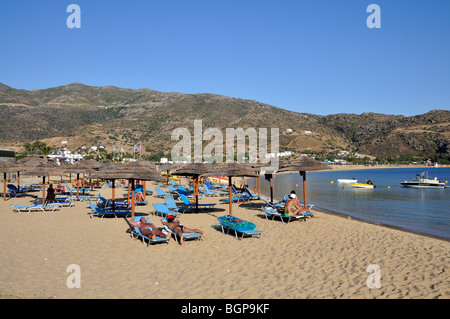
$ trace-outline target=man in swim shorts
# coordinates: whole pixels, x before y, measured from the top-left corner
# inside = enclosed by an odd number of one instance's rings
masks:
[[[174,216],[170,215],[168,215],[166,219],[167,219],[167,222],[163,221],[162,224],[167,226],[168,228],[179,236],[180,240],[179,242],[181,246],[182,243],[183,245],[184,236],[183,238],[183,233],[193,233],[197,232],[202,234],[202,236],[206,238],[206,234],[202,231],[198,229],[191,229],[187,227],[180,224],[180,221],[176,220]]]
[[[130,221],[130,225],[135,226],[139,229],[142,234],[143,235],[153,239],[151,240],[153,240],[158,236],[163,238],[167,238],[170,234],[165,234],[160,230],[152,223],[150,221],[148,224],[146,218],[142,217],[139,222],[136,222]]]

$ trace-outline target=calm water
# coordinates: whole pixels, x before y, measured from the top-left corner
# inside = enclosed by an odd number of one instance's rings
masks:
[[[344,171],[308,172],[306,176],[307,180],[307,204],[313,204],[317,207],[376,223],[399,227],[414,232],[450,239],[450,188],[440,189],[417,189],[401,187],[400,182],[410,180],[423,171],[428,171],[429,178],[438,177],[441,182],[449,181],[446,185],[450,186],[450,168],[430,168],[426,169],[416,168],[391,168],[389,169],[375,169]],[[302,177],[298,174],[283,174],[275,175],[273,182],[275,199],[280,199],[294,189],[300,200],[303,200],[303,188]],[[377,187],[373,189],[364,189],[344,188],[336,182],[338,178],[355,178],[360,182],[365,183],[369,178]],[[261,193],[270,196],[270,184],[261,179]],[[248,183],[253,191],[253,183]]]

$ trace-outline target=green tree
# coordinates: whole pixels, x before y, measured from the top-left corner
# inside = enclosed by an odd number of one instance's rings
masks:
[[[53,151],[53,148],[49,146],[44,143],[44,145],[41,145],[39,149],[40,153],[43,155],[44,155],[44,159],[47,160],[47,156]]]

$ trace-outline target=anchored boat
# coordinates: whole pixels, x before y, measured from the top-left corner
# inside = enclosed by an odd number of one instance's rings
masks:
[[[375,185],[368,183],[343,183],[341,184],[345,187],[362,188],[375,188]]]
[[[446,188],[445,183],[439,181],[437,177],[434,177],[434,179],[429,179],[428,176],[428,171],[417,175],[417,177],[412,179],[412,181],[407,181],[400,183],[401,185],[405,187],[420,188]],[[426,172],[426,177],[425,175]]]
[[[354,179],[339,179],[337,180],[339,184],[348,183],[357,183],[357,180],[353,178]]]

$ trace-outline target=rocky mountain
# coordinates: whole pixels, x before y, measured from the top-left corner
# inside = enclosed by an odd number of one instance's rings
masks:
[[[421,156],[437,155],[450,158],[450,111],[435,110],[422,115],[408,117],[373,113],[353,114],[336,114],[324,116],[293,112],[255,101],[212,94],[188,94],[160,92],[148,89],[127,89],[109,86],[101,87],[87,86],[76,82],[63,86],[31,91],[16,89],[0,83],[0,143],[1,147],[19,148],[26,142],[41,140],[58,147],[63,139],[68,141],[68,147],[75,149],[82,146],[102,145],[111,151],[114,145],[132,152],[134,144],[141,145],[147,153],[156,152],[168,153],[177,142],[170,139],[174,128],[187,128],[193,136],[194,120],[202,120],[203,131],[209,128],[218,128],[225,134],[225,128],[269,128],[280,128],[280,150],[307,151],[326,151],[347,150],[375,156],[410,154]]]

